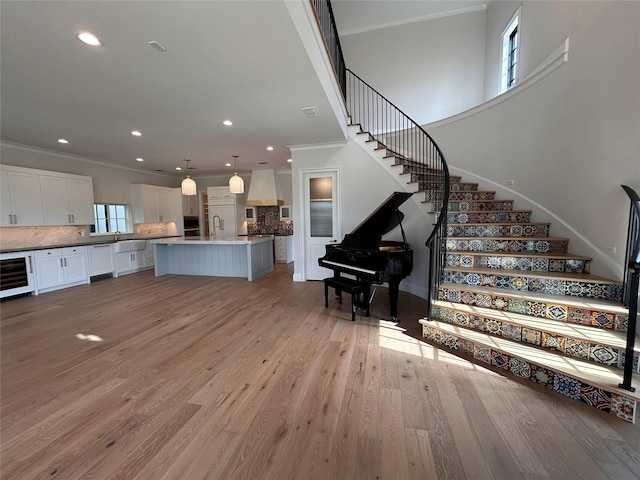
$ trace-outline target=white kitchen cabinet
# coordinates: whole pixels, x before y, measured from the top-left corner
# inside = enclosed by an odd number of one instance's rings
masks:
[[[146,247],[144,251],[144,267],[147,268],[153,267],[155,264],[155,258],[154,245],[147,241],[147,243]]]
[[[293,261],[293,236],[291,235],[281,236],[279,235],[274,237],[275,261],[277,263],[289,263]]]
[[[41,184],[44,218],[44,225],[89,225],[94,223],[92,181],[90,177],[86,177],[66,175],[41,175]]]
[[[1,182],[1,211],[0,226],[32,226],[43,225],[43,207],[40,183],[40,176],[32,170],[15,167],[0,166]]]
[[[72,247],[38,250],[34,252],[35,264],[36,282],[39,294],[76,285],[89,283],[88,255],[86,246],[80,246],[78,247]]]
[[[143,223],[174,222],[178,233],[181,234],[183,230],[182,209],[182,201],[179,188],[175,188],[138,184],[131,185],[132,197],[133,223]]]
[[[102,244],[98,245],[94,245],[88,246],[89,272],[90,277],[107,274],[115,272],[115,261],[113,249],[113,244]]]
[[[209,204],[215,203],[216,204],[236,204],[236,194],[231,193],[228,186],[218,186],[216,187],[208,187],[207,192],[208,200]]]
[[[196,216],[199,214],[198,205],[198,195],[181,195],[182,205],[182,214],[185,216]]]
[[[117,276],[125,274],[137,272],[145,268],[145,250],[138,250],[136,251],[132,251],[117,253],[115,255],[116,268]]]

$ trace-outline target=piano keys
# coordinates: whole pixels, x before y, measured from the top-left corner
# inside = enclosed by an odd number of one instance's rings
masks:
[[[343,274],[354,276],[356,280],[364,284],[381,284],[387,281],[389,288],[390,314],[392,321],[397,321],[397,310],[399,287],[401,280],[410,275],[413,267],[413,251],[406,240],[406,236],[402,224],[403,214],[398,208],[411,197],[413,193],[401,192],[394,192],[385,201],[338,244],[329,244],[325,246],[326,251],[325,256],[317,259],[320,266],[333,270],[335,278],[339,278]],[[401,230],[403,241],[383,241],[381,237],[399,226]]]

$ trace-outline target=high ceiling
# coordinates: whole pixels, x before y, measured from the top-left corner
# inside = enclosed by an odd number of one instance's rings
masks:
[[[181,176],[175,167],[185,167],[184,159],[189,157],[192,176],[229,174],[234,168],[225,166],[236,154],[239,173],[261,168],[287,169],[290,156],[289,146],[334,142],[342,138],[340,127],[306,53],[283,0],[229,1],[0,1],[1,140],[68,154],[111,164]],[[419,16],[438,14],[432,9],[479,2],[336,1],[333,5],[340,31],[355,31],[403,21],[397,14]],[[104,44],[100,47],[88,47],[75,38],[77,31],[92,31]],[[313,106],[321,113],[318,118],[308,118],[301,109]],[[149,42],[158,42],[166,51],[154,48]],[[142,132],[142,137],[131,136],[133,129]],[[228,119],[234,122],[229,128],[221,123]],[[69,144],[58,144],[59,137],[67,139]]]

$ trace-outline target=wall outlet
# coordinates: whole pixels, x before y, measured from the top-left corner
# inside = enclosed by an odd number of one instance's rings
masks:
[[[508,179],[506,182],[507,185],[513,185],[515,184],[515,180],[513,179]]]
[[[609,245],[605,247],[606,254],[607,253],[612,254],[615,254],[617,249],[616,248],[615,246]]]

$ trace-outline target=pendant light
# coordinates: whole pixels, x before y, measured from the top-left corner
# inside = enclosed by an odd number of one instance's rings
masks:
[[[229,183],[230,192],[235,194],[244,193],[244,182],[242,178],[237,174],[237,159],[238,155],[233,155],[234,159],[234,167],[235,171],[233,176],[230,178]]]
[[[188,196],[192,196],[197,194],[196,184],[194,180],[187,174],[186,178],[182,180],[181,187],[181,191],[182,195]],[[186,169],[189,170],[189,165],[190,159],[184,159],[187,164]]]

